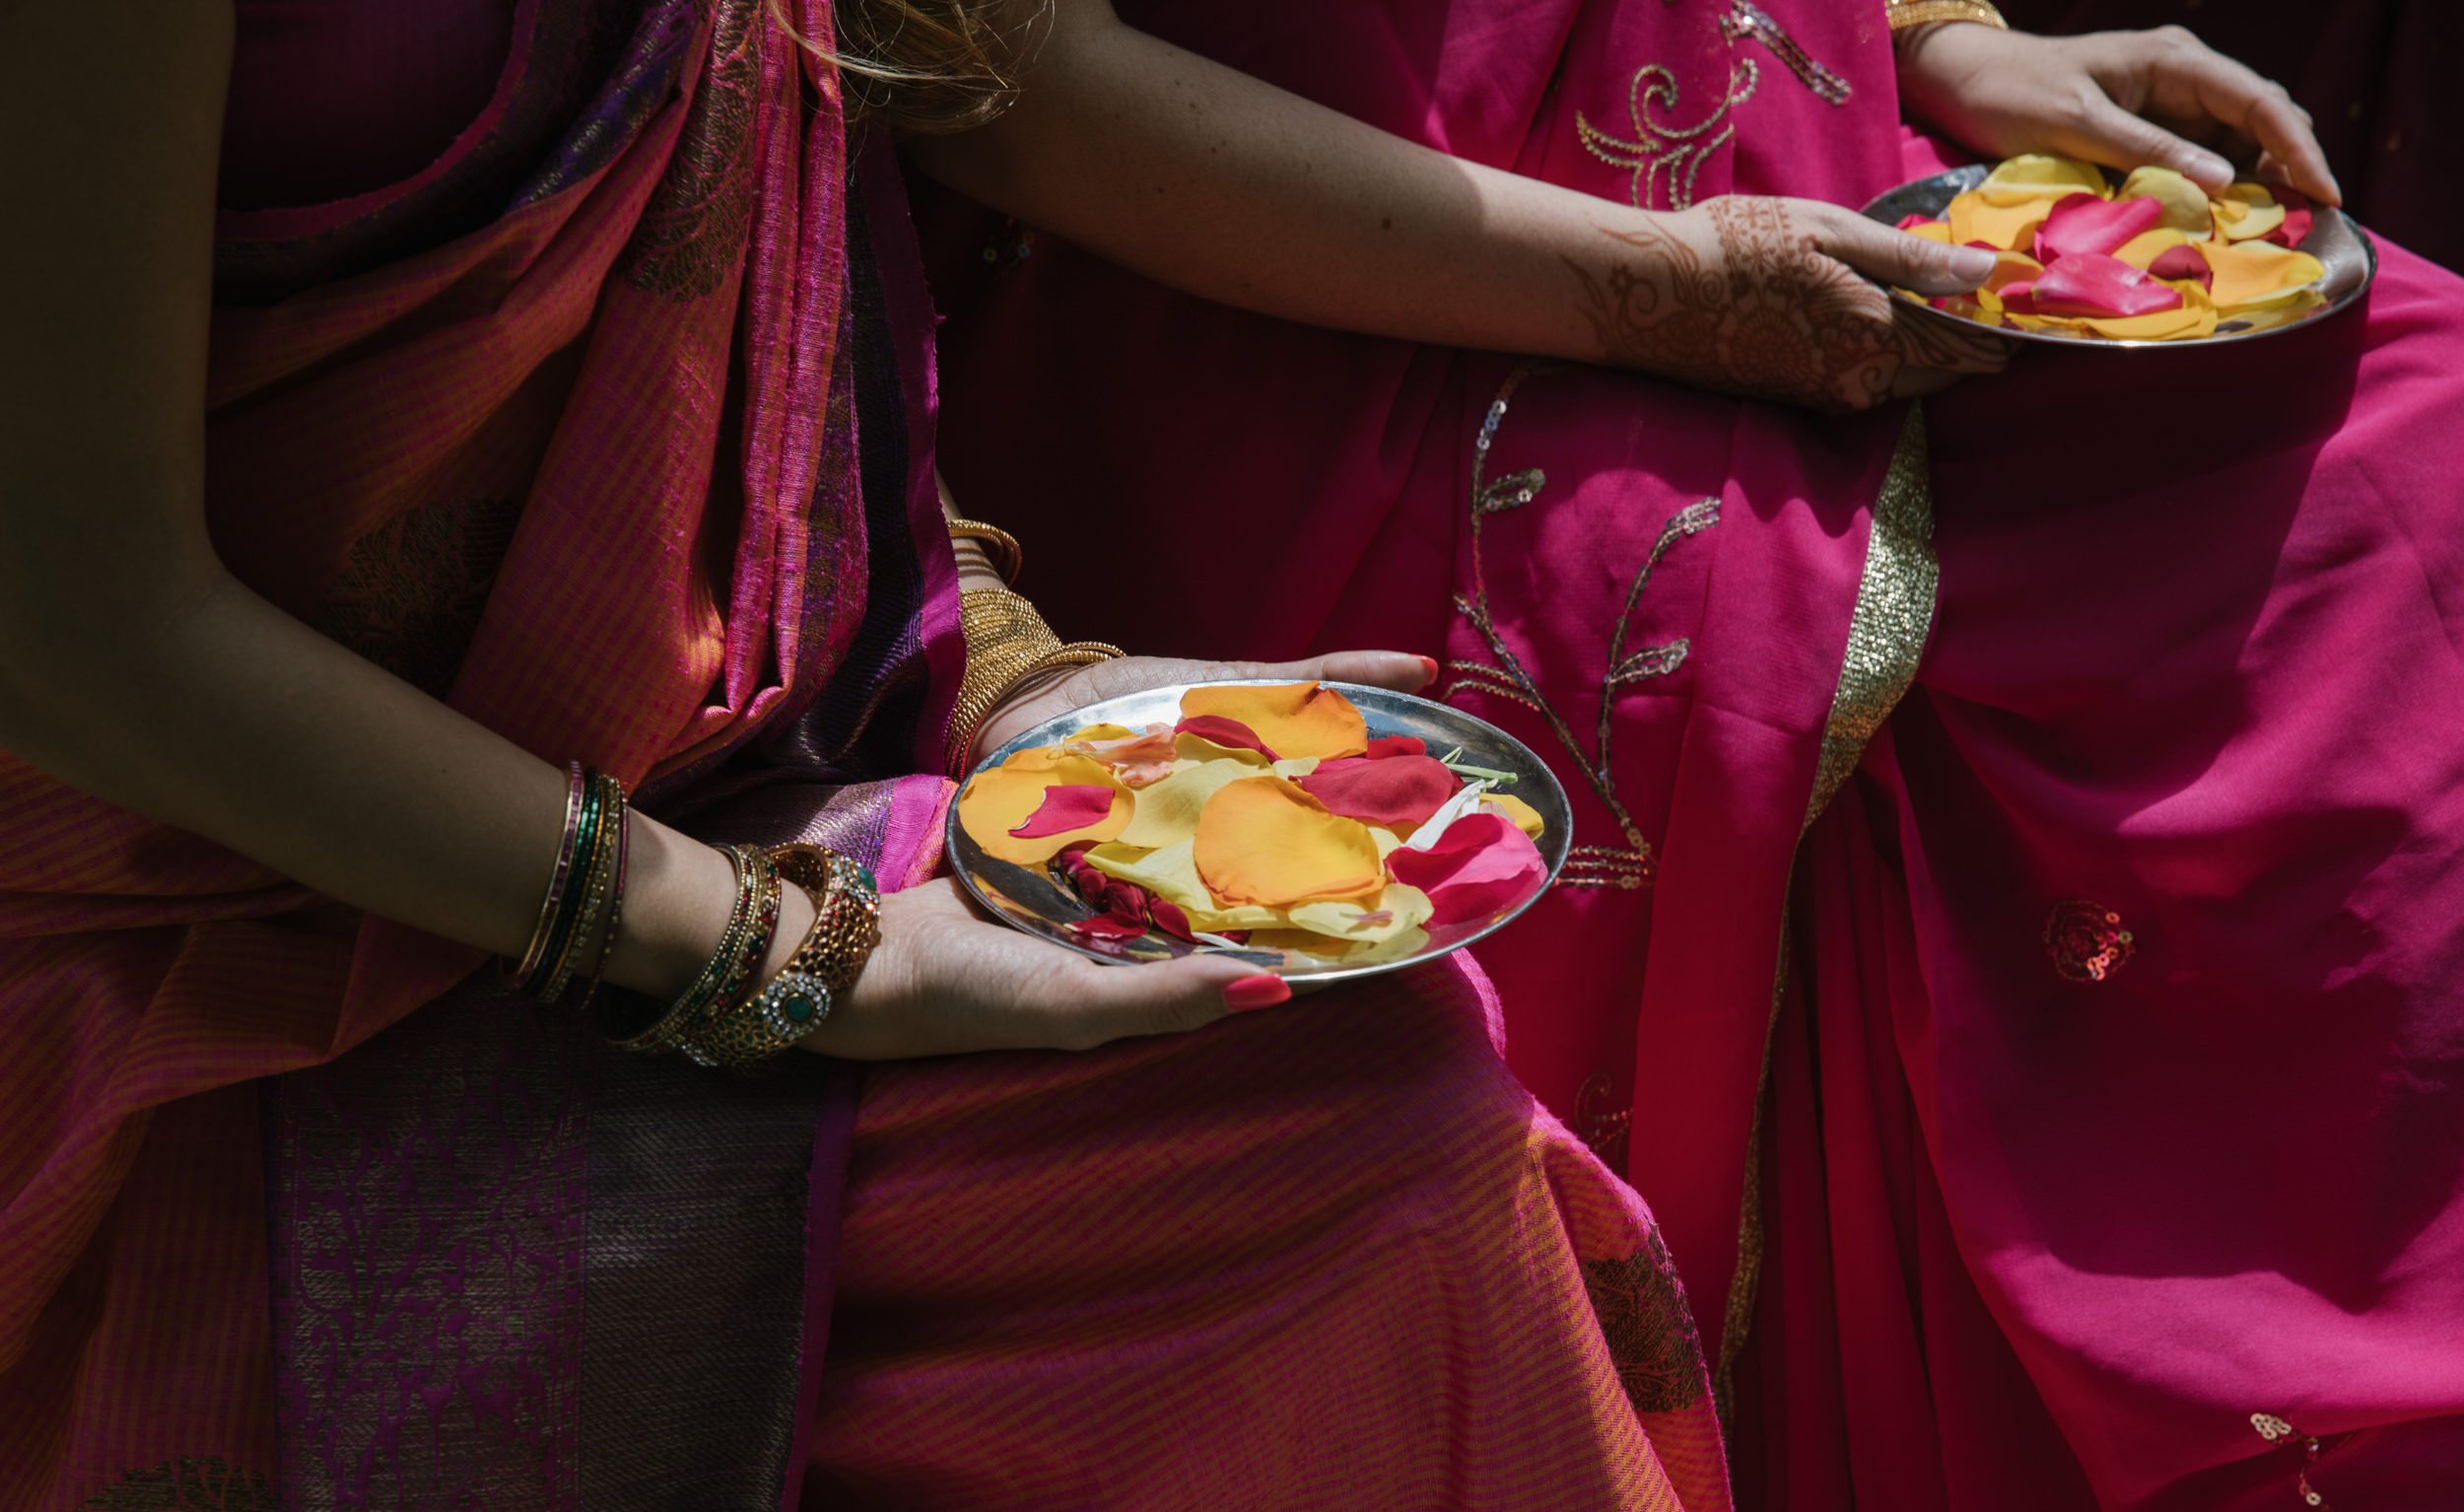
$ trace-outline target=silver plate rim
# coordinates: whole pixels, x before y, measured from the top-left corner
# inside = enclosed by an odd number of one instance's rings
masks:
[[[986,857],[961,825],[954,792],[944,827],[945,854],[964,888],[989,914],[1015,928],[1110,966],[1145,964],[1202,952],[1254,965],[1287,979],[1296,993],[1407,968],[1472,945],[1509,925],[1553,885],[1570,852],[1571,811],[1564,789],[1542,759],[1520,739],[1468,712],[1415,695],[1332,679],[1317,679],[1360,707],[1371,735],[1416,733],[1405,717],[1475,733],[1479,741],[1457,740],[1479,765],[1517,772],[1514,793],[1539,810],[1545,825],[1540,846],[1546,872],[1531,893],[1484,924],[1413,954],[1364,965],[1320,964],[1279,951],[1237,951],[1191,945],[1151,930],[1137,942],[1150,948],[1140,955],[1094,946],[1070,935],[1063,926],[1095,914],[1085,902],[1043,873]],[[1125,711],[1168,704],[1175,712],[1188,691],[1200,686],[1284,686],[1308,678],[1221,678],[1162,685],[1086,705],[1041,722],[999,746],[970,770],[966,782],[1022,750],[1054,743],[1087,724],[1104,722],[1144,724],[1144,718],[1113,718]],[[999,866],[1038,880],[1072,913],[1039,912],[1005,896],[989,870]]]

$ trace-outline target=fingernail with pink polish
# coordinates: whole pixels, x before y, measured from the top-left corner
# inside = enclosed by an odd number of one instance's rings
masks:
[[[1287,1001],[1291,996],[1290,988],[1281,978],[1268,974],[1259,974],[1237,980],[1224,987],[1223,997],[1227,1009],[1232,1012],[1252,1011]]]
[[[1422,664],[1426,674],[1426,678],[1423,685],[1425,687],[1435,683],[1440,675],[1440,664],[1435,658],[1425,655],[1420,655],[1415,658]]]

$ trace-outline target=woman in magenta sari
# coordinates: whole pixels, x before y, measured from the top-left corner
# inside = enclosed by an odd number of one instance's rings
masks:
[[[2455,649],[2464,571],[2464,285],[2389,242],[2367,307],[2259,344],[2145,355],[2032,355],[1988,378],[2003,353],[1924,343],[1850,269],[1926,287],[1959,274],[1838,212],[1945,161],[1901,114],[1989,157],[2029,149],[2172,166],[2209,184],[2255,170],[2336,197],[2305,121],[2279,91],[2179,35],[2038,39],[1930,14],[1895,37],[1884,0],[1193,6],[1063,6],[1020,110],[989,131],[909,148],[918,168],[1016,219],[944,197],[922,212],[941,305],[954,482],[1011,525],[1075,540],[1029,580],[1065,631],[1274,656],[1371,641],[1442,652],[1441,693],[1546,751],[1578,802],[1576,853],[1557,890],[1479,954],[1503,992],[1510,1065],[1648,1199],[1666,1227],[1726,1396],[1741,1504],[1795,1508],[2428,1506],[2464,1482],[2464,686]],[[1048,144],[1117,123],[1072,99],[1117,68],[1145,82],[1113,171],[1145,192],[1148,214],[1114,219],[1106,184],[1037,177]]]
[[[998,583],[953,541],[936,492],[931,312],[886,131],[844,127],[828,6],[602,0],[236,7],[210,0],[104,9],[10,5],[0,74],[10,233],[0,245],[0,1474],[10,1507],[782,1508],[811,1506],[1724,1508],[1730,1499],[1703,1356],[1649,1211],[1505,1071],[1486,979],[1462,958],[1274,1014],[1284,989],[1218,963],[1110,972],[978,919],[937,867],[949,768],[1049,713],[1229,664],[1122,659],[1014,679],[962,605]],[[819,1029],[786,1021],[753,1078],[612,1050],[590,1016],[506,988],[489,955],[527,956],[586,959],[652,1012],[713,983],[685,1043],[725,1060],[754,986],[856,968]],[[998,103],[958,47],[873,57],[887,100],[944,127]],[[1411,654],[1352,652],[1280,669],[1415,687],[1429,674]],[[968,13],[883,5],[861,35],[967,41]],[[828,847],[828,885],[762,881],[782,841]]]

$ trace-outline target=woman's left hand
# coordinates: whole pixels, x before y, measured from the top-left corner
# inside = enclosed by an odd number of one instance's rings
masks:
[[[2046,151],[2123,170],[2149,164],[2176,170],[2213,193],[2239,175],[2274,178],[2320,202],[2339,204],[2342,196],[2311,127],[2311,119],[2281,86],[2214,50],[2180,27],[2053,38],[1955,22],[1913,29],[1898,39],[1898,78],[1910,111],[1988,158]]]
[[[1075,668],[1063,677],[1032,683],[986,719],[970,756],[971,765],[1014,736],[1044,721],[1090,704],[1154,687],[1212,680],[1266,678],[1348,682],[1416,693],[1434,679],[1437,666],[1427,657],[1393,652],[1341,652],[1296,661],[1272,663],[1130,657]]]

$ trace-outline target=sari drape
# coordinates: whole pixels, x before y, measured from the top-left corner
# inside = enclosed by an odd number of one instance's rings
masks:
[[[793,1056],[756,1081],[609,1053],[587,1019],[515,999],[469,950],[351,913],[218,848],[84,797],[0,755],[0,1465],[44,1512],[186,1506],[790,1509],[800,1505],[1248,1507],[1286,1493],[1367,1507],[1725,1509],[1727,1468],[1688,1307],[1649,1210],[1504,1072],[1487,983],[1463,959],[1203,1032],[1078,1055],[979,1056],[876,1068],[861,1105],[854,1067]],[[629,779],[647,810],[715,838],[821,841],[868,862],[891,891],[934,873],[950,788],[936,774],[963,654],[935,485],[931,309],[886,139],[842,136],[835,77],[790,40],[763,0],[522,0],[496,99],[430,172],[338,205],[224,215],[210,388],[208,498],[215,543],[240,578],[331,636],[551,759],[579,756]],[[826,7],[796,7],[801,32],[829,35]]]
[[[1304,330],[1179,297],[1036,233],[943,202],[931,214],[956,461],[1007,447],[1015,530],[1130,516],[1185,569],[1176,579],[1096,551],[1030,569],[1069,634],[1191,635],[1271,656],[1387,640],[1445,652],[1444,695],[1532,742],[1576,795],[1578,857],[1554,893],[1478,952],[1504,992],[1510,1065],[1651,1200],[1727,1379],[1742,1505],[2133,1508],[2420,1503],[2462,1473],[2457,1115],[2452,709],[2464,286],[2389,241],[2367,309],[2239,349],[2039,357],[1908,409],[1841,422],[1686,392],[1651,380]],[[1899,128],[1882,7],[1751,2],[1250,6],[1237,19],[1159,0],[1123,10],[1132,23],[1414,140],[1610,198],[1667,210],[1727,190],[1863,200],[1943,161]],[[1061,403],[1019,403],[1027,350],[1064,354]]]

